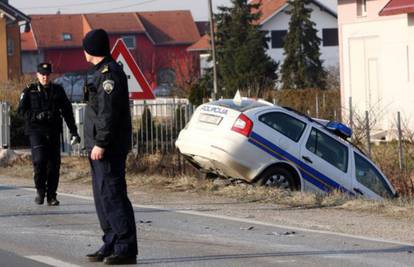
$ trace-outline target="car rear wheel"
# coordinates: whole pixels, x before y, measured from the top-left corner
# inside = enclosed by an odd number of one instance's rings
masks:
[[[258,179],[258,184],[265,186],[278,188],[290,190],[295,190],[296,186],[295,187],[294,177],[292,173],[288,170],[284,168],[280,167],[271,167],[262,173]]]

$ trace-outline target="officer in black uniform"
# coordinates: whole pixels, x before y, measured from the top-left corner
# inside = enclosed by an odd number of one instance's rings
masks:
[[[61,160],[60,155],[60,136],[62,132],[62,115],[69,128],[73,139],[80,140],[75,122],[71,103],[68,99],[64,90],[60,85],[49,82],[49,76],[52,71],[50,63],[40,63],[37,68],[37,82],[28,85],[21,94],[18,111],[25,119],[25,132],[29,137],[31,145],[33,166],[34,170],[34,180],[37,194],[34,202],[42,206],[46,194],[48,205],[55,206],[59,205],[56,195],[59,179],[59,173]]]
[[[130,264],[135,264],[138,251],[137,244],[136,227],[133,208],[127,194],[127,187],[125,177],[125,167],[126,157],[131,147],[131,120],[128,87],[127,78],[123,70],[112,58],[110,54],[108,34],[103,29],[89,31],[83,40],[83,44],[86,60],[94,65],[91,72],[93,82],[86,85],[87,106],[85,116],[85,146],[88,151],[92,175],[94,200],[98,217],[103,233],[103,246],[94,253],[87,255],[88,260],[93,262],[102,261],[107,265]]]

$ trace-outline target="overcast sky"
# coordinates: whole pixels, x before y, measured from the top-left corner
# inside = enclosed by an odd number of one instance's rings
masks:
[[[111,0],[44,0],[39,1],[27,0],[9,0],[9,3],[23,12],[27,14],[38,14],[55,13],[59,10],[63,13],[80,13],[103,12],[119,12],[126,11],[130,12],[139,11],[176,10],[191,10],[192,13],[195,20],[208,20],[208,0]],[[213,6],[228,5],[232,0],[212,0]]]
[[[39,1],[27,0],[9,0],[10,4],[27,14],[40,14],[55,13],[59,10],[63,13],[81,13],[104,12],[119,12],[126,11],[130,12],[139,11],[178,10],[191,10],[192,13],[195,20],[208,20],[208,0],[82,0],[43,0]],[[216,11],[216,6],[226,5],[230,5],[231,0],[211,0]],[[324,3],[333,10],[336,10],[336,6],[337,0],[318,0]]]

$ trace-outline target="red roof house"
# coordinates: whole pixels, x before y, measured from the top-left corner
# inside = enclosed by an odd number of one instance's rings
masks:
[[[34,72],[36,64],[41,61],[51,62],[55,73],[84,72],[90,68],[90,64],[85,61],[82,48],[82,40],[85,34],[92,29],[103,28],[108,32],[112,47],[118,38],[123,38],[131,52],[150,84],[154,86],[165,84],[171,85],[176,82],[180,85],[189,81],[199,70],[198,56],[188,52],[187,48],[201,38],[190,11],[161,11],[156,12],[109,13],[101,14],[65,14],[43,15],[31,15],[31,32],[22,34],[22,46],[26,73]]]

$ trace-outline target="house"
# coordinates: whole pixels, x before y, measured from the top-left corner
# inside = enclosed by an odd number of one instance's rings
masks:
[[[20,39],[20,23],[29,22],[30,18],[9,4],[7,0],[0,0],[0,83],[11,79],[15,79],[19,78],[22,72],[21,68]]]
[[[193,79],[198,78],[199,59],[185,50],[200,39],[198,28],[189,11],[160,11],[158,12],[144,12],[89,14],[64,14],[42,15],[31,15],[31,32],[22,33],[22,44],[24,68],[25,73],[35,72],[36,63],[43,61],[48,61],[53,63],[54,72],[59,74],[68,73],[82,73],[87,71],[91,66],[85,61],[82,48],[82,40],[84,35],[92,29],[103,28],[108,32],[112,47],[118,38],[122,38],[153,88],[161,86],[171,88],[177,84],[184,86]]]
[[[399,111],[404,123],[411,128],[414,124],[414,90],[414,2],[409,0],[338,0],[338,13],[340,56],[341,95],[342,106],[346,107],[345,117],[349,115],[351,105],[354,112],[361,115],[366,111],[370,112],[372,121],[376,121],[375,129],[381,138],[392,138],[390,129],[395,129],[395,120]]]
[[[267,53],[274,61],[282,63],[284,59],[283,40],[287,33],[290,19],[289,15],[284,12],[288,9],[288,0],[251,0],[250,3],[255,4],[261,2],[261,8],[255,12],[261,11],[262,15],[258,22],[262,30],[266,32],[269,40]],[[322,40],[320,49],[321,57],[323,61],[324,67],[328,68],[332,67],[337,69],[339,65],[338,31],[337,24],[337,15],[335,10],[336,4],[327,1],[321,2],[316,0],[312,0],[310,6],[312,10],[311,20],[316,23],[316,27],[318,31],[318,35]],[[204,35],[199,41],[188,48],[188,52],[200,53],[201,73],[205,73],[206,69],[213,65],[208,61],[211,49],[209,35]]]
[[[262,14],[258,22],[261,26],[261,30],[267,32],[267,37],[269,38],[268,47],[268,55],[276,61],[279,62],[283,62],[284,58],[284,51],[283,47],[284,43],[284,38],[286,35],[289,27],[290,15],[285,13],[288,9],[288,0],[251,0],[250,3],[255,4],[261,2],[262,4],[259,10]],[[337,15],[335,10],[334,10],[324,2],[316,0],[311,0],[309,7],[312,9],[311,20],[316,24],[315,27],[318,31],[318,35],[322,40],[320,48],[321,56],[325,68],[330,66],[337,67],[339,64]]]
[[[213,64],[210,59],[211,44],[209,35],[206,33],[195,43],[191,46],[187,48],[187,51],[196,55],[198,54],[200,59],[200,77],[204,76],[207,72],[207,70],[212,68]]]

